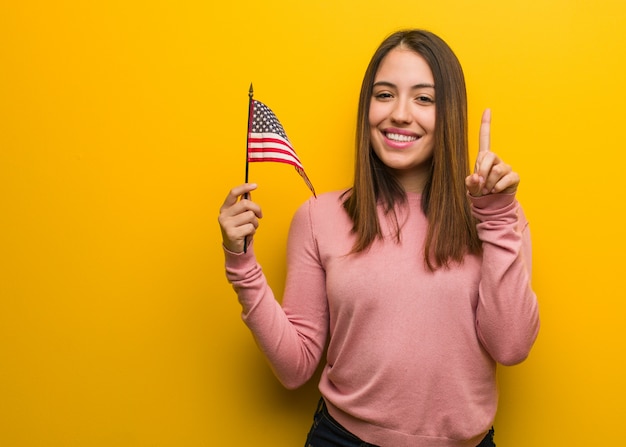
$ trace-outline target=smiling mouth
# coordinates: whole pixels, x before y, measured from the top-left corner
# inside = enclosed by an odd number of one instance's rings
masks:
[[[398,142],[403,142],[403,143],[416,141],[420,137],[412,135],[407,135],[395,133],[385,133],[385,137],[390,140]]]

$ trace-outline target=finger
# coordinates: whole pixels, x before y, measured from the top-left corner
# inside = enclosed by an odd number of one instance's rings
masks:
[[[229,226],[234,228],[244,226],[251,223],[256,227],[258,227],[258,223],[260,218],[257,213],[257,210],[249,209],[245,209],[240,212],[230,215],[221,216],[225,226]]]
[[[222,241],[224,246],[230,251],[236,253],[240,253],[244,251],[244,249],[246,238],[249,242],[256,232],[257,227],[255,227],[251,224],[247,224],[247,225],[227,230],[222,228]]]
[[[491,110],[486,108],[483,113],[481,123],[479,137],[479,152],[490,152],[490,136],[491,114]]]
[[[505,175],[500,178],[491,190],[491,193],[515,193],[520,182],[520,178],[518,174],[514,171],[510,171]]]
[[[477,157],[475,169],[475,173],[477,174],[487,181],[491,175],[491,172],[494,166],[501,162],[499,158],[495,153],[488,151],[485,152],[479,152]]]
[[[231,219],[236,216],[243,215],[252,215],[258,218],[262,218],[262,211],[260,205],[247,199],[242,199],[230,206],[223,206],[220,210],[219,219],[226,220]]]
[[[497,184],[500,180],[509,175],[512,171],[511,166],[496,158],[489,172],[488,176],[485,177],[485,183],[484,187],[489,191],[493,191]]]
[[[484,182],[484,178],[475,173],[468,176],[465,181],[467,191],[471,195],[476,197],[482,195],[482,191]]]
[[[254,183],[246,183],[235,187],[230,190],[223,204],[222,208],[230,207],[236,203],[239,199],[239,197],[249,193],[257,188],[257,185]]]
[[[233,252],[240,252],[244,250],[244,240],[254,235],[259,226],[259,219],[251,209],[246,211],[232,216],[221,215],[218,219],[221,228],[223,244],[228,249]]]

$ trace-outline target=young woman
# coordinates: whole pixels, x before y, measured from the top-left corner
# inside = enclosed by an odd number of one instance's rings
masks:
[[[252,244],[244,254],[244,238],[251,239],[262,215],[259,205],[241,197],[257,187],[251,183],[232,188],[220,211],[227,275],[240,299],[244,319],[280,380],[287,388],[298,388],[312,376],[326,349],[325,365],[319,385],[322,396],[305,446],[464,447],[493,446],[493,422],[497,408],[496,364],[513,365],[526,359],[539,330],[538,306],[531,284],[531,248],[527,222],[515,196],[520,177],[489,148],[490,111],[483,114],[477,160],[470,174],[468,155],[465,81],[459,62],[447,44],[437,36],[423,30],[407,30],[390,35],[376,51],[365,74],[360,95],[357,129],[357,156],[353,186],[347,190],[324,194],[307,202],[295,213],[289,234],[287,260],[288,271],[282,306],[278,304],[256,261]]]

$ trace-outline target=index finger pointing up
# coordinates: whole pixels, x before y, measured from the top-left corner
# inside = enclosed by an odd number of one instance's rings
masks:
[[[491,114],[491,110],[486,108],[483,113],[482,118],[480,129],[479,140],[479,152],[486,152],[490,151],[490,134]]]

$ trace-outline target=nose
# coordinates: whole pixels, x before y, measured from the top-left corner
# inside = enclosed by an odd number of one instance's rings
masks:
[[[391,115],[391,119],[396,122],[401,123],[410,123],[412,119],[412,115],[411,114],[409,101],[405,100],[401,98],[398,98],[394,105]]]

